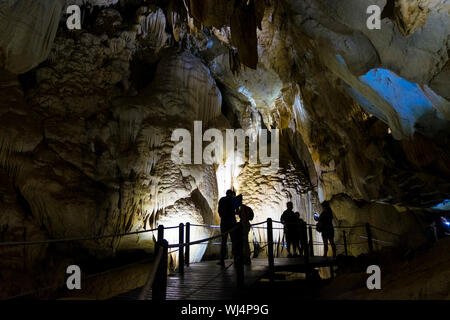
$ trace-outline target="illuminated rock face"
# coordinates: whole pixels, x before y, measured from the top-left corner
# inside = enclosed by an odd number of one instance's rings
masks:
[[[428,208],[448,198],[449,156],[447,151],[449,110],[448,50],[449,22],[445,1],[396,1],[392,15],[382,20],[382,32],[366,29],[366,7],[374,2],[383,7],[386,1],[357,0],[283,1],[276,7],[256,7],[249,23],[229,19],[233,9],[216,1],[191,1],[190,16],[185,22],[186,8],[134,7],[136,19],[120,6],[104,9],[86,30],[70,33],[61,26],[53,42],[60,15],[57,2],[46,1],[45,6],[30,10],[30,25],[19,26],[27,0],[21,0],[16,20],[8,18],[0,20],[11,33],[0,33],[0,177],[9,188],[0,189],[3,208],[10,208],[0,221],[10,226],[2,233],[3,239],[11,241],[112,234],[187,223],[218,224],[217,201],[232,186],[255,211],[255,222],[279,218],[289,200],[308,223],[313,223],[312,214],[321,210],[320,202],[328,198],[340,225],[368,222],[405,234],[410,232],[418,236],[404,241],[409,244],[421,242],[419,232],[410,215],[394,205]],[[280,171],[275,175],[260,175],[261,165],[236,165],[236,159],[228,159],[224,165],[177,165],[171,159],[171,133],[176,128],[192,129],[194,120],[201,120],[206,128],[280,129]],[[78,244],[96,255],[109,255],[119,250],[153,247],[154,233]],[[241,36],[254,21],[258,68],[244,67],[255,63],[253,41],[246,45]],[[191,241],[210,236],[212,230],[192,227]],[[192,249],[191,259],[198,262],[206,248],[199,246]],[[266,240],[265,231],[255,229],[251,236],[263,244]],[[176,230],[167,230],[166,237],[170,243],[178,242]],[[30,250],[30,264],[39,260],[42,252]],[[5,17],[10,7],[0,7],[0,15]],[[16,231],[25,225],[25,238]],[[352,253],[358,254],[367,249],[352,248]],[[275,240],[281,240],[282,232],[275,231]],[[202,30],[199,20],[211,28]],[[25,202],[30,213],[19,206]],[[116,1],[102,1],[107,6]],[[42,10],[47,5],[55,10]]]
[[[188,222],[199,224],[213,223],[218,195],[214,169],[210,166],[176,166],[170,158],[172,148],[171,133],[175,128],[192,129],[194,120],[201,120],[206,124],[220,117],[221,94],[209,72],[200,59],[188,53],[165,52],[164,57],[159,63],[152,83],[140,93],[131,97],[118,98],[119,86],[126,90],[129,76],[129,64],[136,34],[124,31],[117,33],[117,37],[98,36],[87,33],[75,40],[58,37],[47,66],[36,71],[36,84],[29,92],[29,97],[36,109],[27,109],[24,101],[13,110],[10,106],[11,101],[23,100],[23,93],[14,75],[6,76],[1,86],[12,93],[8,96],[2,96],[2,131],[2,165],[17,173],[15,183],[28,203],[35,219],[43,223],[50,237],[57,238],[110,234],[155,228],[161,223],[168,227]],[[114,250],[150,246],[156,234],[148,233],[115,241],[105,240],[100,246],[111,246]],[[209,229],[200,229],[191,233],[192,240],[209,237]],[[192,248],[191,261],[200,261],[205,247]],[[178,242],[178,236],[167,230],[166,237],[172,244]],[[14,229],[10,228],[5,239],[15,240]],[[85,242],[84,246],[99,249],[99,244]],[[40,120],[39,112],[46,117],[45,121]],[[71,184],[70,191],[62,186]],[[74,55],[80,56],[80,60],[73,60]],[[28,240],[34,239],[30,231]],[[51,222],[53,216],[59,217]]]

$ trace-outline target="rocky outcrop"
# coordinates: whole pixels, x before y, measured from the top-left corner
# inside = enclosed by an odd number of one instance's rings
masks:
[[[356,90],[359,96],[363,96],[366,102],[361,101],[361,97],[356,99],[364,108],[369,102],[374,108],[368,111],[387,122],[393,131],[394,136],[398,139],[411,137],[411,133],[405,130],[405,125],[400,123],[403,117],[413,118],[410,129],[421,115],[425,113],[427,101],[420,101],[422,94],[419,88],[412,88],[416,83],[420,85],[430,85],[430,81],[442,71],[448,58],[449,39],[448,11],[442,1],[433,1],[433,10],[421,12],[427,17],[426,23],[420,28],[421,32],[416,32],[405,38],[391,21],[387,19],[382,20],[381,30],[369,30],[366,25],[367,14],[365,12],[368,6],[373,3],[369,1],[322,1],[314,5],[307,1],[300,3],[288,3],[292,16],[292,23],[301,28],[293,29],[300,31],[320,44],[324,48],[328,48],[332,50],[321,50],[322,62],[336,75],[346,82],[352,89]],[[380,70],[378,79],[370,75],[374,68],[390,70],[402,78],[402,82],[395,85],[398,95],[413,94],[418,96],[408,104],[415,103],[422,107],[421,111],[405,112],[395,95],[389,95],[389,85],[381,88],[377,82],[384,81],[389,82],[388,76],[382,75]],[[412,2],[402,1],[397,1],[402,7],[409,6]],[[326,15],[323,11],[325,6],[331,8],[327,10],[333,14]],[[404,80],[412,82],[411,88],[406,88],[407,84]],[[383,94],[379,89],[387,91]],[[367,85],[372,88],[362,88]],[[417,67],[411,69],[412,64]],[[438,109],[438,105],[433,108]],[[440,103],[449,103],[444,101]]]

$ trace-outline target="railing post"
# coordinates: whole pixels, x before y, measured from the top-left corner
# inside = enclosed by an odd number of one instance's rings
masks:
[[[305,253],[304,257],[305,261],[305,263],[308,267],[310,252],[311,251],[313,255],[312,242],[312,232],[311,227],[309,227],[310,239],[310,250],[306,249],[304,253]],[[307,231],[307,225],[305,224],[303,224],[302,228],[303,228],[302,232],[306,237]]]
[[[237,244],[236,252],[237,254],[237,259],[235,259],[237,266],[236,270],[237,276],[237,287],[240,288],[244,287],[244,267],[243,246],[243,233],[244,229],[242,223],[238,222],[237,230],[231,232],[236,232],[236,236],[235,236]]]
[[[158,228],[157,240],[158,242],[163,240],[164,238],[164,227],[163,225],[159,225]]]
[[[159,265],[155,267],[157,267],[155,278],[153,282],[152,289],[152,299],[157,301],[161,301],[166,300],[167,284],[167,276],[168,254],[168,244],[167,240],[161,239],[163,240],[158,241],[155,248],[155,253],[158,254],[159,250],[163,250],[161,259]]]
[[[274,268],[274,263],[273,244],[273,231],[272,220],[273,219],[269,218],[267,220],[267,229],[268,249],[268,255],[269,271],[271,276],[271,280],[273,278]]]
[[[313,249],[312,244],[313,246],[312,232],[312,228],[310,225],[309,228],[308,228],[306,223],[302,225],[302,233],[305,239],[305,243],[306,247],[304,251],[305,272],[306,279],[309,279],[311,274],[309,260],[310,254],[313,254]],[[309,232],[309,247],[308,244],[308,230]]]
[[[344,244],[345,256],[348,256],[347,241],[346,236],[346,232],[347,231],[343,230],[343,238]]]
[[[178,270],[180,274],[184,274],[184,224],[180,222],[179,227],[179,263]]]
[[[366,229],[368,244],[370,254],[371,253],[373,252],[373,245],[371,229],[369,222],[365,224]]]
[[[190,260],[190,224],[188,221],[186,224],[186,233],[185,237],[186,241],[185,254],[185,265],[188,266],[189,266]]]

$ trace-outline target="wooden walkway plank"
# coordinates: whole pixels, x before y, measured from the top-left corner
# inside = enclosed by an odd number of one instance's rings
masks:
[[[224,267],[217,265],[217,261],[206,261],[190,265],[185,267],[183,276],[177,273],[168,276],[167,281],[167,300],[224,300],[235,299],[239,297],[242,290],[237,289],[236,280],[236,271],[231,259],[227,260]],[[255,283],[269,272],[267,259],[253,259],[251,265],[244,268],[245,281],[245,286],[248,287]],[[306,266],[304,259],[301,257],[297,258],[274,258],[275,271],[300,269]],[[329,266],[336,264],[335,259],[320,257],[310,257],[309,263],[311,267]],[[138,288],[112,298],[119,300],[137,299],[142,288]],[[153,297],[151,288],[145,295],[145,299],[150,299]]]

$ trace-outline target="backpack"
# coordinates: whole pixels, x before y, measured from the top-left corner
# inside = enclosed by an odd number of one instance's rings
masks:
[[[250,221],[253,220],[254,216],[254,213],[252,209],[250,208],[249,207],[250,211],[249,221],[250,219]]]
[[[316,225],[316,231],[318,232],[322,232],[322,226],[321,222],[318,222]]]
[[[250,207],[243,205],[243,206],[247,211],[248,215],[247,219],[248,217],[248,221],[249,221],[253,220],[254,216],[254,212],[253,211]]]

